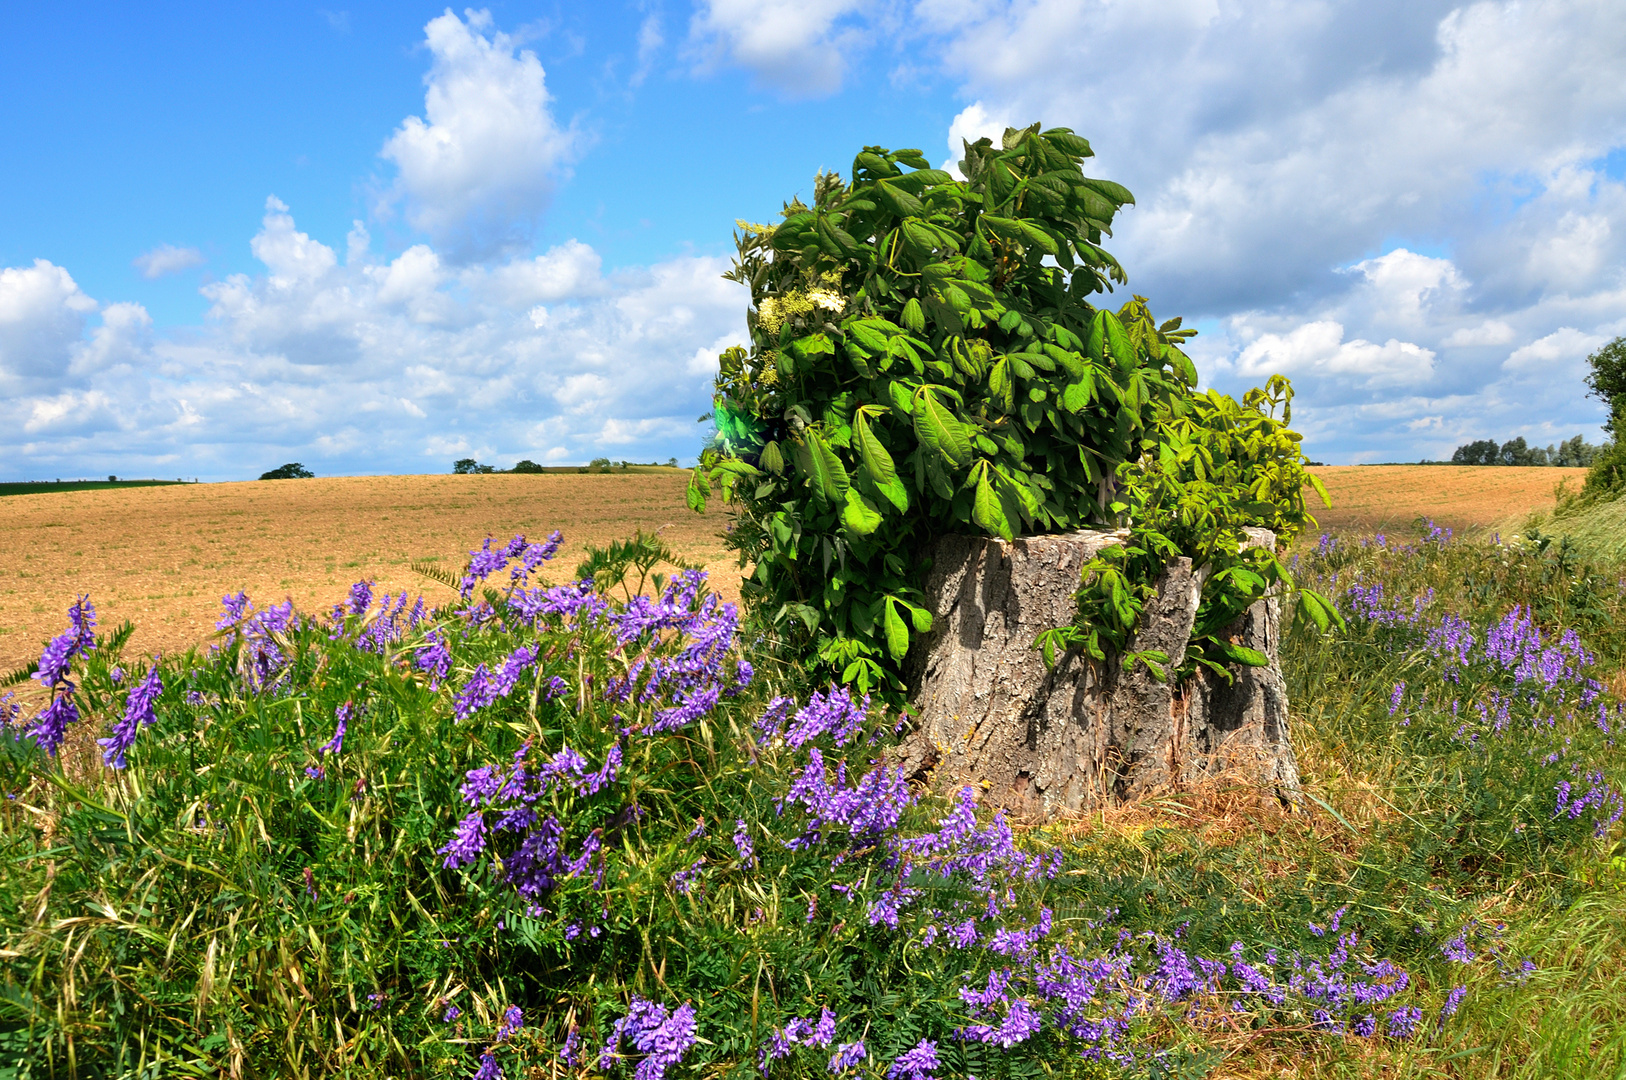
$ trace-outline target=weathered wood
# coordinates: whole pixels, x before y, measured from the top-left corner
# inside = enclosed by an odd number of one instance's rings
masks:
[[[1296,798],[1298,777],[1288,733],[1286,695],[1278,661],[1279,603],[1273,596],[1255,603],[1228,632],[1229,637],[1270,657],[1268,668],[1238,668],[1234,685],[1204,671],[1180,686],[1170,686],[1139,663],[1126,672],[1113,658],[1102,664],[1070,651],[1048,670],[1032,644],[1040,632],[1072,621],[1082,565],[1127,534],[1089,531],[1008,541],[951,535],[937,542],[925,592],[936,622],[911,653],[908,674],[920,725],[901,749],[911,774],[931,772],[943,782],[980,784],[990,802],[1025,815],[1046,815],[1188,786],[1227,772],[1273,786],[1282,797]],[[1159,649],[1179,663],[1190,637],[1204,580],[1188,559],[1175,559],[1160,577],[1131,649]],[[1252,529],[1251,544],[1274,544],[1272,533]]]

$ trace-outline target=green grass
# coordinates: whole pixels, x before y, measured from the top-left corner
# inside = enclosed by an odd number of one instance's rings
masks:
[[[559,1066],[554,1052],[574,1025],[596,1049],[635,997],[698,1006],[701,1039],[668,1080],[748,1080],[774,1029],[830,1007],[842,1042],[863,1038],[869,1059],[849,1076],[875,1079],[921,1038],[936,1039],[947,1076],[1034,1080],[1044,1077],[1626,1077],[1626,860],[1619,826],[1553,814],[1555,785],[1598,770],[1618,791],[1626,761],[1577,696],[1589,678],[1611,683],[1626,653],[1626,609],[1617,565],[1588,562],[1562,543],[1373,545],[1347,541],[1301,557],[1298,574],[1332,596],[1380,583],[1398,622],[1352,616],[1346,631],[1324,637],[1293,630],[1282,646],[1305,794],[1295,810],[1246,785],[1219,786],[1055,822],[1020,834],[1020,851],[1065,856],[1059,877],[993,870],[1004,911],[984,928],[1024,929],[1053,913],[1043,950],[1062,943],[1080,958],[1119,956],[1131,976],[1097,985],[1088,1016],[1121,1019],[1133,1061],[1085,1060],[1094,1043],[1053,1025],[1008,1047],[959,1042],[952,1033],[973,1020],[960,992],[1009,967],[1036,1002],[1024,959],[927,942],[927,931],[984,908],[988,896],[967,875],[898,874],[884,836],[839,833],[798,848],[807,819],[785,800],[810,763],[809,750],[755,735],[770,694],[808,695],[795,670],[759,654],[754,686],[666,736],[617,739],[616,730],[648,722],[670,698],[618,703],[603,695],[631,658],[607,633],[553,622],[521,636],[542,650],[538,670],[512,694],[461,718],[453,705],[479,663],[496,672],[517,639],[474,607],[456,604],[378,652],[357,647],[376,614],[269,634],[219,653],[166,660],[159,722],[139,732],[127,771],[103,770],[91,740],[118,716],[140,661],[114,683],[118,634],[74,671],[85,720],[61,761],[45,760],[26,739],[0,745],[0,937],[0,1075],[470,1076],[488,1046],[509,1077],[597,1074]],[[604,888],[566,874],[535,909],[518,899],[493,861],[448,870],[441,851],[467,810],[457,791],[468,769],[509,761],[524,746],[579,748],[593,767],[624,745],[623,771],[599,793],[553,791],[536,804],[559,817],[571,846],[604,836]],[[1388,1004],[1421,1010],[1415,1038],[1345,1037],[1317,1029],[1317,1001],[1296,990],[1269,1004],[1234,983],[1132,1007],[1131,982],[1155,986],[1161,949],[1226,960],[1234,947],[1286,984],[1294,955],[1324,965],[1341,940],[1358,962],[1397,964],[1409,982]],[[1514,606],[1527,608],[1549,644],[1574,628],[1597,660],[1547,688],[1486,661],[1448,664],[1427,639],[1445,614],[1465,619],[1479,639]],[[604,595],[627,598],[622,575],[657,565],[650,540],[595,553]],[[876,712],[853,743],[818,739],[826,763],[865,772],[892,720]],[[456,661],[438,690],[414,660],[431,626],[452,643]],[[926,798],[900,812],[898,837],[928,833],[952,806]],[[772,1074],[827,1078],[825,1050],[797,1049]],[[920,890],[892,928],[865,915],[897,885]],[[497,1019],[508,1004],[524,1006],[524,1032],[494,1044]],[[346,702],[357,706],[340,754],[320,752]],[[669,659],[702,626],[633,647]],[[288,658],[269,681],[254,674],[253,659],[269,642]],[[1458,934],[1475,957],[1463,964],[1441,952]],[[1505,730],[1475,718],[1509,700]],[[750,858],[734,847],[737,819],[756,842]],[[672,875],[699,866],[699,887],[684,893]],[[551,702],[539,687],[556,674],[570,691]],[[1355,1024],[1368,1010],[1335,1006],[1335,1023]],[[424,564],[425,575],[455,584],[457,570]],[[1460,985],[1461,1010],[1442,1020],[1441,1006]],[[1317,934],[1343,908],[1341,930]]]
[[[1575,509],[1570,512],[1533,519],[1529,524],[1538,530],[1568,539],[1582,552],[1593,559],[1605,562],[1626,563],[1626,499],[1617,499]]]
[[[0,497],[18,495],[91,490],[104,490],[161,486],[172,486],[191,482],[159,480],[130,480],[110,481],[75,480],[71,481],[40,481],[0,483]]]

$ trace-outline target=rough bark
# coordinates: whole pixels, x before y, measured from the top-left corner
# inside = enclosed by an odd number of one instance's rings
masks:
[[[1254,604],[1227,634],[1271,658],[1268,668],[1238,668],[1234,685],[1204,671],[1179,687],[1166,684],[1140,663],[1125,672],[1115,659],[1097,663],[1076,651],[1062,655],[1050,670],[1032,645],[1039,632],[1072,621],[1082,565],[1126,534],[1089,531],[1008,541],[951,535],[938,541],[926,590],[935,625],[911,653],[908,675],[921,725],[902,749],[911,773],[931,771],[940,781],[983,785],[988,801],[1027,816],[1042,816],[1184,787],[1223,771],[1273,786],[1282,797],[1296,797],[1298,778],[1287,726],[1287,701],[1278,662],[1279,602],[1271,596]],[[1176,559],[1162,573],[1131,649],[1159,649],[1178,662],[1187,648],[1204,580],[1188,559]],[[1273,534],[1254,529],[1251,544],[1273,544]]]

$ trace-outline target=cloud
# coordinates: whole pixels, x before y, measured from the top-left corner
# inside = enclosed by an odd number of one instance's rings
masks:
[[[1474,327],[1461,327],[1453,331],[1441,342],[1446,348],[1502,345],[1511,342],[1516,336],[1513,327],[1504,321],[1492,319]]]
[[[208,259],[195,247],[181,247],[165,244],[144,253],[132,261],[145,279],[153,280],[169,274],[178,273],[205,263]]]
[[[556,181],[581,149],[583,138],[573,127],[561,127],[552,115],[543,67],[532,50],[520,50],[511,36],[491,30],[490,13],[469,11],[466,22],[447,10],[424,28],[433,63],[426,77],[425,118],[409,116],[384,144],[380,154],[397,167],[398,176],[386,202],[403,204],[408,222],[428,235],[443,254],[459,262],[481,259],[522,247],[529,240]]]
[[[519,459],[583,462],[607,452],[644,459],[691,456],[700,439],[694,418],[710,404],[710,372],[695,359],[744,340],[745,289],[722,279],[727,259],[690,257],[605,274],[597,251],[574,239],[539,254],[472,266],[450,266],[430,244],[413,245],[392,259],[375,258],[352,230],[351,257],[341,264],[332,248],[300,229],[289,207],[273,197],[250,244],[263,269],[202,286],[210,305],[204,326],[157,334],[141,305],[117,302],[99,310],[64,270],[49,263],[0,271],[0,344],[23,339],[32,367],[26,391],[0,396],[0,460],[48,471],[63,462],[91,472],[175,471],[216,478],[248,477],[284,460],[302,460],[322,473],[444,471],[455,457],[472,455],[502,466]],[[41,363],[34,341],[46,341],[52,362]]]
[[[1425,382],[1433,375],[1433,351],[1391,338],[1381,346],[1361,339],[1344,342],[1344,326],[1334,321],[1309,322],[1285,334],[1266,333],[1245,347],[1237,360],[1237,371],[1245,377],[1259,378],[1278,373],[1292,375],[1306,372],[1343,377],[1364,388]]]
[[[662,18],[659,10],[647,14],[641,22],[637,36],[637,67],[629,81],[631,86],[636,87],[643,83],[652,69],[656,56],[665,43]]]
[[[1626,146],[1626,84],[1615,75],[1626,44],[1626,8],[1606,0],[1377,0],[1373,3],[1215,4],[1200,0],[1150,6],[1119,0],[920,0],[913,8],[917,47],[934,49],[966,105],[950,124],[949,150],[958,159],[961,138],[1040,120],[1077,129],[1101,155],[1086,171],[1121,181],[1137,194],[1108,244],[1159,314],[1180,314],[1214,329],[1193,343],[1207,379],[1234,392],[1271,369],[1293,372],[1299,395],[1294,407],[1317,457],[1437,458],[1460,431],[1497,429],[1503,438],[1545,425],[1594,432],[1602,410],[1582,396],[1575,339],[1534,379],[1535,348],[1566,328],[1590,340],[1626,330],[1626,186],[1603,166],[1607,154]]]
[[[703,71],[727,60],[750,71],[759,82],[793,98],[820,97],[840,90],[847,68],[847,53],[860,47],[867,34],[847,18],[869,6],[859,0],[701,0],[691,21],[690,42],[702,58]]]
[[[81,339],[88,316],[99,308],[96,301],[83,293],[66,269],[37,258],[31,267],[0,268],[0,386],[14,386],[59,373],[67,367],[75,344]]]

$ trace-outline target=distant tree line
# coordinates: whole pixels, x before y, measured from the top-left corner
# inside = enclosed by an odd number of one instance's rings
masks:
[[[528,459],[519,460],[511,470],[500,470],[471,458],[465,458],[454,461],[452,470],[454,474],[466,475],[505,472],[524,474],[546,472],[544,467]],[[625,470],[631,467],[653,467],[662,463],[640,463],[625,461],[616,462],[606,457],[592,459],[588,466],[579,468],[583,472],[605,472],[615,469]],[[674,456],[665,463],[668,467],[677,467],[678,461]]]
[[[1480,440],[1459,446],[1454,452],[1449,463],[1459,465],[1485,465],[1591,467],[1609,445],[1600,446],[1588,443],[1579,434],[1570,439],[1544,448],[1529,445],[1523,436],[1499,444],[1493,440]]]

